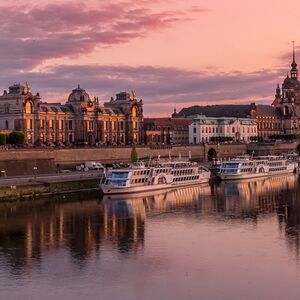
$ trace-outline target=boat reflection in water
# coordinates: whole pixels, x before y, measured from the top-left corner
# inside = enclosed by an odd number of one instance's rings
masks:
[[[214,185],[202,185],[162,192],[136,194],[129,196],[106,196],[100,199],[82,194],[80,199],[67,199],[56,201],[52,198],[37,202],[9,203],[0,205],[0,286],[3,299],[13,299],[11,292],[18,298],[32,286],[26,281],[17,281],[26,278],[39,283],[35,288],[43,287],[43,293],[46,289],[49,296],[43,299],[52,299],[58,295],[51,294],[54,285],[61,286],[62,292],[69,287],[73,299],[79,299],[83,294],[72,293],[74,286],[82,286],[85,282],[89,290],[101,293],[105,291],[113,299],[117,296],[110,294],[114,289],[110,288],[109,282],[113,282],[117,286],[127,282],[122,276],[128,277],[128,281],[137,280],[133,273],[142,278],[146,272],[152,288],[155,277],[165,273],[159,267],[166,260],[170,269],[177,266],[178,260],[168,260],[170,251],[174,257],[180,257],[179,248],[185,245],[195,246],[199,237],[205,238],[209,232],[210,238],[206,242],[223,248],[224,240],[221,226],[227,224],[227,232],[234,233],[238,240],[246,236],[253,239],[253,230],[259,232],[262,227],[267,225],[268,233],[286,244],[293,258],[298,258],[300,243],[300,205],[299,182],[297,175],[292,174],[284,176],[258,180],[235,182],[224,182]],[[188,253],[197,266],[201,269],[198,250],[205,254],[204,266],[206,260],[212,263],[216,259],[206,251],[201,239],[196,252]],[[166,285],[166,291],[175,290],[180,271],[172,280],[172,289]],[[237,245],[226,244],[225,258]],[[219,264],[212,266],[221,274],[227,271]],[[19,289],[12,290],[7,288],[13,281],[15,285],[21,284]],[[162,260],[158,264],[153,263],[153,257],[158,257],[164,253]],[[177,231],[178,227],[181,231],[181,236],[176,239]],[[262,259],[257,264],[257,268],[265,263]],[[150,271],[158,270],[153,279]],[[173,244],[168,248],[168,236]],[[236,227],[241,229],[240,237]],[[156,267],[149,270],[149,264]],[[236,262],[236,257],[232,258],[232,263]],[[283,260],[278,259],[280,264],[284,264]],[[52,281],[48,288],[49,277]],[[263,226],[255,226],[261,222]],[[277,231],[279,227],[279,238]]]
[[[211,186],[208,184],[201,184],[201,185],[185,188],[180,188],[169,191],[146,192],[133,194],[129,195],[104,195],[102,199],[101,204],[105,207],[109,207],[112,215],[118,215],[122,210],[123,212],[127,211],[128,215],[133,215],[138,212],[141,215],[146,216],[146,212],[153,210],[163,210],[167,211],[172,208],[179,208],[185,205],[189,205],[198,201],[206,197],[211,195]],[[210,201],[210,197],[206,199]]]

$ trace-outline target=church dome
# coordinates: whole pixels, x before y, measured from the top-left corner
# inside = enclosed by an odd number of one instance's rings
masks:
[[[68,98],[68,102],[90,102],[90,97],[87,92],[78,85],[78,86],[75,90],[74,88]]]
[[[283,83],[283,87],[286,88],[298,88],[299,86],[299,81],[295,78],[291,78],[288,76],[287,76],[284,81]]]

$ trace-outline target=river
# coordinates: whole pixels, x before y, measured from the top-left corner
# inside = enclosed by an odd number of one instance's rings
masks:
[[[105,299],[145,299],[203,299],[207,300],[226,299],[300,299],[300,267],[299,263],[300,231],[300,198],[299,179],[296,174],[274,178],[249,181],[197,186],[165,192],[158,192],[150,194],[109,198],[90,193],[77,194],[58,198],[47,198],[30,202],[4,203],[0,205],[0,299],[65,299]]]

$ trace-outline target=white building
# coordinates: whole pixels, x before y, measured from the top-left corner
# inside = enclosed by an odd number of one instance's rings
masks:
[[[201,115],[199,115],[193,118],[193,122],[189,125],[189,143],[192,144],[206,143],[218,137],[230,137],[234,141],[240,141],[249,142],[251,137],[255,137],[258,135],[257,128],[257,124],[256,120],[246,118],[212,117],[208,117]]]

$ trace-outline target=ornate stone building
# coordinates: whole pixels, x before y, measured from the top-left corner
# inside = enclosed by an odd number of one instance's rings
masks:
[[[220,137],[230,137],[233,141],[238,142],[240,141],[245,142],[250,142],[252,137],[257,135],[257,124],[256,120],[245,118],[211,117],[201,116],[201,115],[195,117],[189,126],[189,142],[192,144],[209,143],[213,138]]]
[[[186,118],[145,118],[144,122],[144,126],[145,140],[149,145],[154,144],[189,144],[189,125],[192,121],[192,119]]]
[[[87,92],[79,86],[72,91],[65,104],[42,102],[39,93],[34,95],[31,91],[30,85],[26,82],[26,88],[18,83],[9,87],[9,92],[5,91],[0,98],[0,130],[8,131],[17,130],[25,132],[26,143],[33,145],[87,144],[91,145],[102,144],[138,144],[143,142],[143,100],[137,100],[133,91],[131,96],[131,94],[124,92],[118,94],[108,102],[103,105],[99,103],[98,96],[91,99]]]
[[[298,79],[298,72],[294,48],[293,49],[293,53],[290,74],[284,79],[281,90],[278,83],[276,90],[275,99],[271,105],[280,110],[282,118],[283,128],[283,134],[300,134],[300,83]]]

